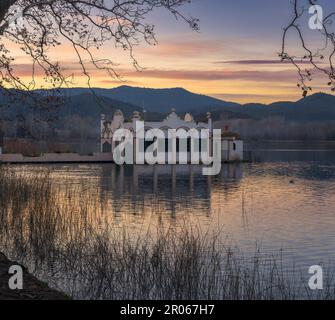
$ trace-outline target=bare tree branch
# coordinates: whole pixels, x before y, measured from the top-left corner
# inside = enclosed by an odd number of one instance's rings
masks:
[[[37,69],[44,72],[44,79],[48,87],[58,88],[69,85],[72,79],[72,74],[66,75],[59,62],[51,60],[47,52],[52,52],[65,43],[70,43],[74,50],[83,75],[87,77],[89,86],[91,77],[88,69],[92,66],[96,69],[106,71],[110,77],[120,78],[115,68],[116,64],[109,58],[97,58],[94,52],[110,42],[128,52],[133,65],[137,69],[141,69],[134,55],[134,47],[144,41],[150,44],[155,44],[156,40],[154,30],[154,26],[146,23],[146,16],[156,8],[163,8],[169,11],[175,18],[180,19],[188,23],[192,29],[198,30],[198,20],[191,17],[184,16],[179,10],[181,6],[190,1],[186,0],[5,0],[1,0],[0,11],[0,34],[1,38],[0,53],[0,86],[5,88],[10,87],[22,90],[31,90],[36,89],[35,73]],[[10,40],[19,45],[22,50],[32,59],[32,80],[27,83],[20,79],[13,70],[14,61],[8,47],[4,45],[4,39]],[[16,14],[21,14],[20,21],[10,22]]]
[[[106,44],[111,43],[127,52],[133,65],[137,70],[141,69],[134,55],[134,47],[144,42],[151,44],[156,44],[154,26],[147,23],[146,19],[149,13],[155,9],[160,8],[166,9],[176,18],[188,23],[192,29],[198,30],[198,20],[184,15],[180,12],[180,8],[191,0],[0,0],[0,92],[10,94],[21,104],[30,105],[38,111],[34,114],[43,115],[43,121],[52,122],[52,115],[62,102],[60,95],[53,90],[44,95],[37,89],[50,88],[56,89],[69,86],[73,83],[74,74],[67,74],[60,61],[56,61],[51,58],[52,53],[61,52],[64,44],[70,44],[76,57],[81,70],[81,75],[86,76],[88,86],[91,87],[91,77],[90,70],[94,69],[106,72],[110,77],[121,79],[116,69],[116,64],[110,57],[102,58],[97,56],[96,52]],[[9,42],[16,44],[31,60],[31,76],[29,80],[23,80],[15,70],[15,60],[10,48]],[[36,74],[43,75],[44,83],[37,85]],[[36,116],[36,121],[41,118]]]
[[[297,86],[301,88],[303,96],[307,96],[308,92],[313,90],[311,83],[315,75],[324,75],[327,79],[327,85],[333,93],[335,90],[335,76],[334,63],[333,59],[335,54],[335,35],[332,29],[335,16],[335,11],[323,16],[321,23],[323,27],[319,30],[310,30],[303,24],[300,23],[304,15],[308,13],[309,8],[316,5],[318,1],[312,0],[292,0],[293,13],[293,17],[291,21],[284,29],[282,41],[282,49],[278,56],[284,61],[290,61],[296,69],[299,77]],[[322,47],[318,47],[315,49],[312,44],[308,44],[306,32],[306,28],[310,32],[319,32],[319,39],[323,43]],[[288,39],[290,32],[295,35],[299,45],[289,48],[289,43]],[[296,51],[300,48],[303,53],[302,55],[295,55],[289,52]],[[308,62],[308,66],[306,69],[306,62]]]

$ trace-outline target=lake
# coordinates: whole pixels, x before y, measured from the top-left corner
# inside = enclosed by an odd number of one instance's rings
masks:
[[[88,185],[104,207],[103,214],[107,217],[109,222],[120,227],[125,226],[135,234],[148,232],[152,226],[179,228],[186,224],[193,226],[203,233],[219,235],[221,241],[237,248],[247,256],[254,254],[257,249],[270,254],[282,253],[284,266],[290,267],[294,264],[302,273],[308,273],[309,266],[319,264],[324,265],[335,264],[335,148],[333,144],[316,144],[312,149],[291,144],[273,150],[274,145],[248,148],[247,155],[257,158],[258,162],[238,164],[224,164],[220,176],[206,177],[201,174],[201,166],[128,166],[121,167],[111,164],[32,166],[16,166],[15,171],[32,175],[46,168],[51,171],[52,180],[62,188],[71,188],[79,184]]]

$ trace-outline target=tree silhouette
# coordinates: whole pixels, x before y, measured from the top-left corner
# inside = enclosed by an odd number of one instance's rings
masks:
[[[315,6],[318,5],[318,1],[312,0],[292,0],[293,17],[289,24],[284,29],[282,43],[282,49],[278,56],[284,61],[288,61],[292,63],[296,69],[299,77],[297,86],[301,88],[303,96],[307,96],[308,92],[312,91],[312,87],[311,83],[314,76],[321,74],[326,77],[325,83],[333,93],[335,90],[335,71],[334,66],[335,44],[334,22],[335,16],[335,11],[325,12],[322,11],[322,15],[314,17],[310,15],[310,19],[315,19],[311,23],[319,24],[320,28],[313,30],[308,29],[303,20],[306,14],[316,14]],[[318,32],[320,36],[318,38],[322,45],[315,48],[313,41],[309,41],[307,32]],[[296,35],[297,42],[294,42],[294,48],[290,47],[289,35]],[[292,51],[297,52],[299,48],[302,54],[293,54]]]
[[[181,7],[191,0],[0,0],[0,86],[4,88],[9,87],[24,90],[32,90],[36,88],[35,74],[37,69],[43,73],[45,82],[51,87],[58,88],[71,83],[72,75],[66,75],[59,61],[54,61],[48,54],[56,51],[58,47],[67,42],[71,45],[80,65],[82,74],[86,76],[90,85],[90,74],[88,69],[92,64],[96,69],[106,71],[112,77],[120,77],[116,71],[114,62],[109,58],[98,58],[93,51],[111,42],[117,47],[121,48],[128,52],[132,63],[135,68],[140,68],[133,52],[134,47],[143,41],[150,44],[155,44],[156,40],[153,25],[146,23],[146,18],[150,12],[157,8],[167,9],[175,18],[180,19],[188,23],[192,29],[198,30],[198,20],[184,15],[179,11]],[[14,60],[8,45],[9,40],[19,45],[23,52],[31,58],[31,80],[27,83],[20,79],[13,68]]]

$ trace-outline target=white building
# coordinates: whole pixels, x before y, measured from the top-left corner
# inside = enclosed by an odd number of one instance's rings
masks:
[[[113,140],[113,135],[115,131],[121,128],[128,129],[135,135],[136,122],[142,119],[139,112],[134,112],[131,122],[126,122],[122,112],[119,110],[115,112],[112,120],[108,120],[105,115],[101,115],[101,153],[112,153],[115,147],[115,143]],[[160,122],[144,122],[144,126],[145,130],[155,129],[159,129],[166,131],[169,129],[184,129],[187,131],[191,129],[195,129],[199,130],[204,129],[208,129],[211,133],[213,130],[213,125],[211,115],[211,113],[207,112],[207,122],[196,122],[191,114],[187,113],[184,117],[184,119],[180,118],[176,113],[175,109],[172,109],[167,118]],[[222,134],[222,161],[243,161],[243,142],[237,133],[229,132],[227,127]]]
[[[241,140],[240,136],[238,133],[232,132],[228,130],[227,126],[222,133],[221,137],[222,139],[222,161],[232,162],[235,161],[243,161],[243,155],[244,149],[243,140]]]

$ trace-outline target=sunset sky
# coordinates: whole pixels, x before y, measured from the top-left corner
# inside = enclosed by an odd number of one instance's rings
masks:
[[[107,57],[119,64],[117,69],[125,81],[121,83],[101,72],[92,71],[93,78],[92,85],[107,88],[124,84],[134,86],[158,88],[181,87],[197,93],[210,95],[224,100],[244,103],[249,102],[263,102],[267,103],[280,100],[296,100],[301,98],[301,93],[297,88],[297,75],[292,65],[280,63],[277,54],[280,50],[281,46],[282,29],[290,20],[292,13],[289,0],[252,0],[193,0],[191,4],[186,5],[183,9],[183,13],[191,15],[200,19],[200,32],[192,31],[183,21],[176,21],[174,17],[162,10],[156,11],[149,16],[148,22],[155,24],[158,42],[158,46],[140,45],[135,50],[135,55],[144,70],[140,73],[134,69],[126,53],[120,49],[115,49],[113,45],[109,44],[100,52],[101,56]],[[75,59],[71,47],[64,45],[55,56],[65,67],[76,70]],[[314,87],[316,91],[327,91],[326,85],[327,81],[315,79]],[[85,79],[76,78],[76,86],[85,86]],[[24,62],[21,67],[21,73],[26,72]],[[332,1],[326,0],[325,6]]]

